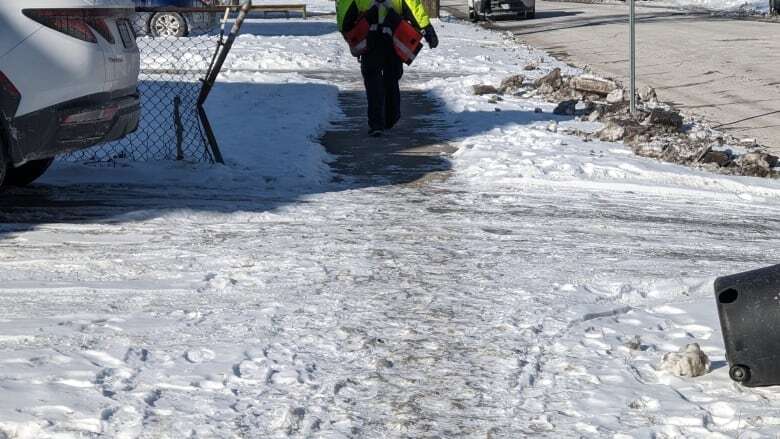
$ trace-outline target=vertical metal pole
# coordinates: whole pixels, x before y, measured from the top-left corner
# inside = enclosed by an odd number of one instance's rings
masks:
[[[629,32],[630,46],[630,70],[629,74],[630,78],[630,111],[632,115],[636,115],[636,52],[635,29],[635,23],[636,19],[635,14],[635,0],[629,0],[630,8],[630,13],[629,22],[630,28]]]
[[[174,99],[174,123],[176,130],[176,160],[179,161],[184,160],[183,146],[184,136],[184,128],[182,123],[181,114],[181,98],[177,95]]]
[[[244,22],[248,15],[252,5],[252,0],[243,0],[238,17],[236,19],[227,39],[223,44],[220,36],[220,45],[219,45],[203,83],[197,102],[197,108],[199,117],[209,143],[214,160],[218,163],[224,164],[224,160],[220,150],[215,136],[204,107],[206,101],[217,80],[226,59],[239,33]]]

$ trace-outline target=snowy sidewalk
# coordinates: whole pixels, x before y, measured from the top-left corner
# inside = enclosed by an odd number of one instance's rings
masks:
[[[552,105],[512,96],[497,103],[471,93],[472,84],[496,82],[531,62],[538,63],[537,76],[563,65],[544,54],[464,23],[437,21],[442,43],[437,51],[425,51],[405,79],[405,124],[380,143],[364,136],[364,104],[352,73],[358,72],[331,20],[258,21],[238,41],[230,67],[215,91],[211,109],[229,166],[186,164],[121,164],[114,169],[61,163],[37,186],[4,194],[0,215],[0,438],[80,437],[161,438],[305,437],[330,438],[443,437],[483,438],[770,437],[780,432],[780,394],[774,389],[743,389],[729,381],[711,288],[714,276],[780,260],[780,186],[774,181],[714,175],[635,157],[623,145],[580,140],[556,131],[559,126],[593,127],[552,113]],[[696,379],[678,378],[657,367],[663,355],[693,341],[699,342],[713,360],[713,372]],[[236,119],[225,107],[252,118],[252,125]]]

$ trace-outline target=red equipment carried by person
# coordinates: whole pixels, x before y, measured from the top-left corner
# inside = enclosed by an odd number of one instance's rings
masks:
[[[370,28],[369,22],[365,16],[364,16],[359,19],[354,27],[348,32],[342,33],[349,46],[351,54],[356,57],[363,55],[368,51],[368,35]]]
[[[394,50],[399,59],[410,66],[422,48],[423,35],[410,23],[392,9],[388,11],[384,23],[371,25],[368,17],[372,15],[375,22],[379,10],[375,7],[359,17],[355,26],[348,32],[342,33],[349,46],[352,55],[356,57],[364,55],[368,50],[368,42],[369,32],[378,31],[392,37]]]
[[[401,19],[393,32],[393,40],[395,52],[402,62],[410,66],[423,47],[422,42],[423,35],[408,22],[408,21]]]

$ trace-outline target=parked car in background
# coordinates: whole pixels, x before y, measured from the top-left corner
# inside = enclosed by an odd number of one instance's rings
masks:
[[[535,0],[468,0],[469,18],[473,21],[485,20],[505,17],[510,18],[523,17],[521,18],[531,19],[535,18]]]
[[[217,12],[177,12],[175,8],[199,8],[224,4],[226,1],[216,0],[135,0],[135,5],[141,7],[162,8],[161,12],[139,12],[134,21],[134,29],[138,35],[151,35],[157,37],[167,36],[172,37],[181,37],[208,32],[219,27],[221,14]],[[163,10],[168,7],[172,10]]]
[[[42,175],[57,155],[121,138],[137,129],[140,110],[138,83],[140,57],[130,21],[134,13],[132,0],[0,0],[0,185],[27,185]]]

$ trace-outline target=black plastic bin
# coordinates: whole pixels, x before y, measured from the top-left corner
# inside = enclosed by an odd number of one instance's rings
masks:
[[[780,384],[780,264],[770,267],[718,278],[715,282],[714,287],[727,358],[730,368],[729,374],[732,379],[748,387],[767,386]]]

